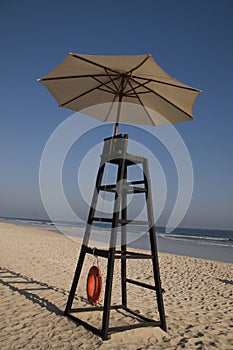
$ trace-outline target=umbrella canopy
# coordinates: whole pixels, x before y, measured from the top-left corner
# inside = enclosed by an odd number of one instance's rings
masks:
[[[39,80],[43,83],[53,96],[61,107],[65,107],[77,111],[81,111],[104,122],[115,122],[115,129],[114,134],[118,134],[118,123],[122,122],[134,124],[155,125],[170,123],[174,123],[193,119],[192,110],[196,99],[201,91],[184,84],[176,80],[167,73],[156,63],[151,55],[121,56],[102,56],[78,54],[69,53],[65,59],[49,73]]]

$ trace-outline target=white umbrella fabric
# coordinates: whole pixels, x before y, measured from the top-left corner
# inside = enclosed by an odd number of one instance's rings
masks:
[[[118,122],[134,124],[154,125],[155,126],[163,124],[180,122],[194,119],[192,112],[195,101],[201,91],[180,82],[172,77],[167,73],[156,63],[151,55],[121,56],[104,56],[77,54],[69,53],[63,61],[49,73],[39,80],[44,84],[56,100],[60,107],[64,107],[87,114],[104,122],[115,122],[114,136],[118,134]]]

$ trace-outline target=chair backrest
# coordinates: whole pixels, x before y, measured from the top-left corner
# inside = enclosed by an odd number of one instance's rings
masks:
[[[121,159],[125,157],[127,151],[128,141],[128,134],[122,134],[115,136],[104,139],[104,144],[103,151],[101,157],[102,163],[106,162],[107,161],[112,161],[115,159]]]

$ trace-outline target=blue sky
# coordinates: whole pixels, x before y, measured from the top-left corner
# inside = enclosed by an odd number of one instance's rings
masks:
[[[233,2],[229,0],[197,0],[193,1],[179,0],[146,0],[141,2],[120,0],[116,2],[105,1],[28,1],[9,1],[3,0],[0,4],[1,70],[1,117],[0,140],[1,167],[0,182],[0,216],[7,216],[43,218],[46,214],[41,201],[39,187],[39,164],[44,147],[51,134],[61,122],[71,115],[72,111],[58,108],[57,104],[48,92],[36,79],[46,74],[62,61],[68,52],[110,55],[126,55],[150,53],[165,70],[178,80],[204,91],[198,98],[194,108],[195,121],[176,124],[176,128],[184,140],[190,153],[194,170],[194,191],[189,209],[181,225],[188,227],[220,228],[233,229],[233,188],[232,184],[233,172],[233,116],[233,90],[232,86],[233,76],[233,40]],[[166,224],[166,217],[169,213],[169,204],[160,219],[159,224]],[[168,193],[174,200],[175,182],[171,180]],[[87,118],[80,118],[80,123],[93,123]]]

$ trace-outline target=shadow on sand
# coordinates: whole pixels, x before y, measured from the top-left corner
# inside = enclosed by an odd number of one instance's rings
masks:
[[[0,283],[5,286],[9,287],[13,291],[18,293],[23,296],[27,299],[40,306],[40,307],[44,307],[49,311],[55,313],[56,315],[63,316],[63,311],[60,309],[53,303],[46,298],[41,296],[39,292],[45,290],[49,290],[54,291],[60,293],[64,295],[68,295],[68,292],[64,290],[47,284],[33,279],[5,268],[0,268]],[[38,294],[34,293],[34,291],[38,291]]]

